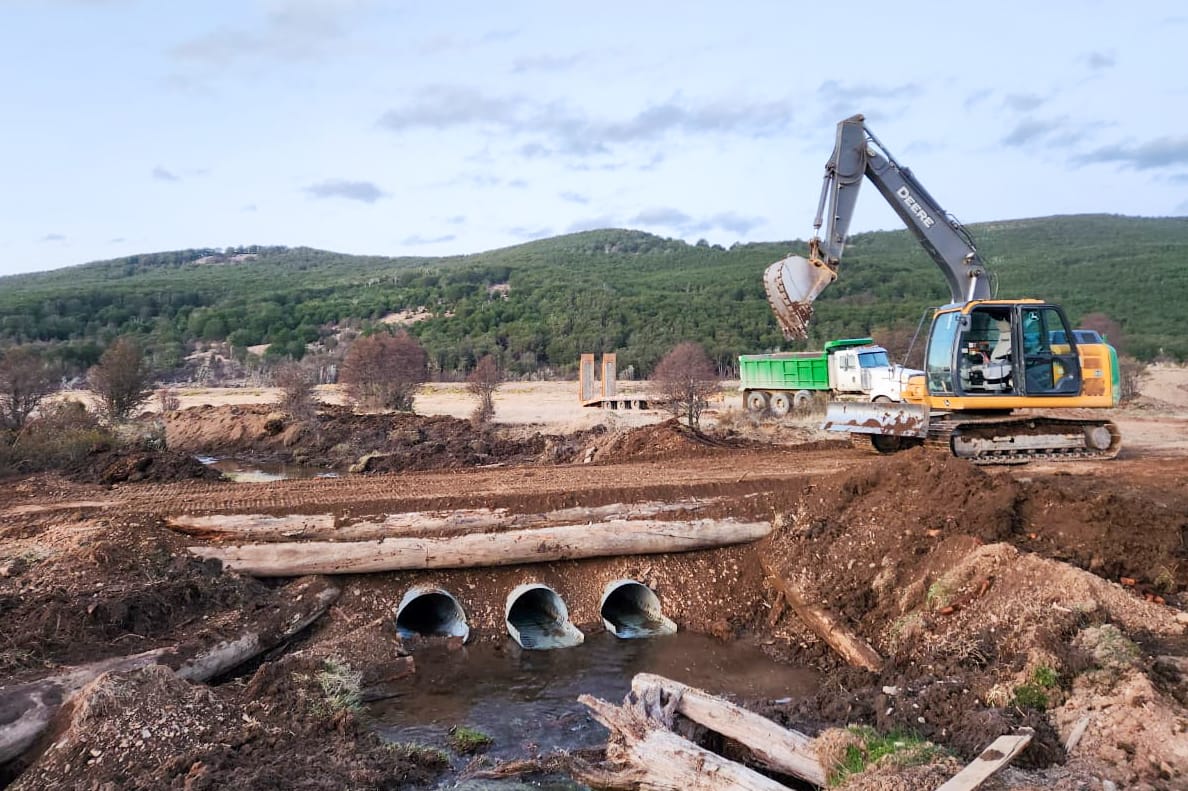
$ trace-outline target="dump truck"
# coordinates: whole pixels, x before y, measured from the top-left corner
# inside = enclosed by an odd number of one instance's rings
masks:
[[[807,410],[817,393],[826,394],[830,399],[887,402],[900,402],[909,376],[922,373],[891,364],[886,349],[874,343],[872,338],[838,339],[825,343],[822,351],[743,355],[739,357],[740,385],[746,410],[758,414],[769,412],[782,417],[793,410]]]

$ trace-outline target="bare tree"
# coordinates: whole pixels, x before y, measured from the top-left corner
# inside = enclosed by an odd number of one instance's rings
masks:
[[[683,417],[689,428],[698,429],[701,415],[708,403],[710,397],[718,391],[719,383],[714,365],[700,344],[686,341],[677,345],[658,363],[651,377],[661,404],[676,417]]]
[[[493,396],[502,382],[502,373],[494,356],[489,354],[479,360],[475,368],[467,377],[467,391],[480,401],[471,419],[478,425],[486,424],[494,415]]]
[[[393,335],[382,332],[354,341],[344,360],[339,377],[348,398],[366,408],[411,411],[414,393],[428,378],[427,355],[415,338],[403,331]]]
[[[16,430],[21,429],[31,413],[35,410],[45,397],[57,390],[60,374],[58,367],[50,363],[40,354],[28,347],[14,347],[5,351],[0,359],[0,427]]]
[[[318,370],[311,365],[301,362],[287,362],[278,366],[272,376],[273,384],[281,390],[279,406],[296,420],[308,420],[316,416],[316,404],[313,396],[318,377]]]
[[[132,411],[151,396],[151,374],[140,348],[129,336],[121,336],[102,355],[97,365],[88,371],[88,381],[91,389],[100,400],[102,411],[110,420],[122,420],[127,418]]]

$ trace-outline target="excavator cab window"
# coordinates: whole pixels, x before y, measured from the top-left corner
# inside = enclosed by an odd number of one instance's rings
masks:
[[[1062,312],[1055,306],[1045,305],[1036,307],[1026,306],[1019,310],[1019,322],[1022,339],[1022,351],[1024,370],[1024,394],[1029,395],[1078,395],[1081,389],[1081,375],[1079,358],[1075,344],[1052,344],[1052,338],[1063,332],[1066,339],[1073,336]]]
[[[1015,394],[1016,384],[1014,372],[1010,306],[988,306],[974,308],[963,322],[957,344],[958,385],[962,394],[983,396]]]
[[[960,312],[953,311],[937,315],[934,319],[930,333],[926,356],[925,371],[928,392],[933,395],[949,395],[954,393],[953,370],[954,347],[965,318]]]

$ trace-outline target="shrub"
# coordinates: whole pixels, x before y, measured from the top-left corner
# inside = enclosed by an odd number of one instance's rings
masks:
[[[14,347],[5,351],[0,358],[0,427],[16,430],[20,430],[30,415],[46,397],[57,389],[60,376],[60,368],[50,363],[41,355],[29,347]]]
[[[22,431],[15,435],[6,453],[9,469],[31,472],[66,467],[80,462],[93,452],[111,446],[116,439],[80,401],[66,400],[45,408],[39,416],[28,421]]]
[[[311,366],[302,362],[288,362],[278,366],[272,376],[273,384],[281,390],[278,406],[296,420],[308,420],[316,416],[316,404],[314,398],[314,389],[319,373]]]
[[[162,414],[179,410],[180,408],[180,397],[175,388],[165,387],[157,390],[156,393],[157,402],[159,410]]]
[[[150,373],[140,348],[130,337],[124,336],[116,340],[103,354],[96,365],[88,372],[88,380],[91,388],[100,401],[103,411],[108,418],[114,421],[126,419],[132,411],[150,397]]]

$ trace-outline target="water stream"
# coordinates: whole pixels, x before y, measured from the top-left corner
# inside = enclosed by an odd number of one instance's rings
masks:
[[[546,651],[525,651],[510,641],[498,644],[482,643],[450,651],[438,641],[413,650],[417,672],[394,690],[397,696],[371,704],[370,711],[383,738],[448,749],[448,730],[455,725],[477,729],[494,740],[486,755],[497,761],[561,751],[605,745],[606,732],[575,699],[584,692],[617,703],[628,693],[632,677],[639,672],[656,673],[714,693],[754,699],[798,698],[813,693],[818,679],[811,670],[774,663],[755,646],[741,642],[724,643],[706,636],[685,632],[644,640],[621,640],[606,632],[597,632],[578,647]]]

